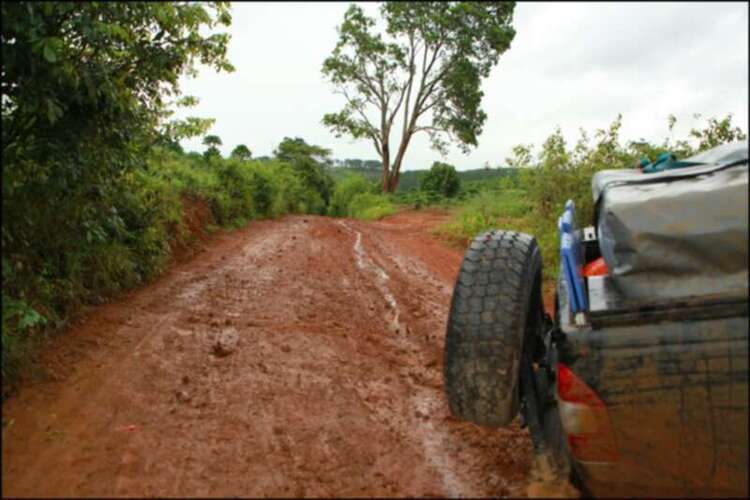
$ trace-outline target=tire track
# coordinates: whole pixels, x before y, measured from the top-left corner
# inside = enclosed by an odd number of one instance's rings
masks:
[[[452,498],[471,496],[471,489],[461,481],[454,471],[458,469],[446,453],[443,443],[451,438],[435,428],[432,422],[428,420],[424,425],[426,432],[420,432],[422,450],[425,457],[440,476],[444,493]],[[371,273],[374,277],[379,290],[393,312],[392,317],[388,320],[396,337],[396,342],[403,350],[411,350],[415,347],[410,341],[408,325],[399,323],[399,306],[388,285],[390,277],[386,271],[375,263],[368,255],[362,243],[362,232],[352,228],[342,221],[337,221],[350,233],[355,234],[355,242],[353,248],[358,268],[362,271]],[[422,387],[417,386],[417,392],[410,398],[411,406],[417,414],[430,415],[435,414],[436,403],[433,391],[427,391]]]
[[[3,433],[2,496],[245,496],[347,496],[517,496],[529,470],[528,441],[522,430],[486,430],[452,419],[442,395],[442,345],[450,293],[449,279],[462,256],[433,240],[423,222],[437,223],[437,214],[421,212],[398,215],[381,224],[303,215],[250,223],[247,228],[217,237],[208,250],[177,266],[160,279],[94,312],[54,344],[55,355],[69,361],[68,377],[29,386],[3,407],[4,418],[16,421]],[[227,355],[216,355],[212,343],[226,330],[236,331],[237,341]],[[87,352],[77,357],[64,354],[71,350]]]

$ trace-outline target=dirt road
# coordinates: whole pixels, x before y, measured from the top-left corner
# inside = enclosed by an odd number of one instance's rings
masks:
[[[449,300],[462,254],[434,239],[428,230],[446,217],[436,212],[411,212],[373,223],[308,216],[290,216],[274,221],[255,221],[242,230],[214,237],[203,253],[178,265],[154,283],[95,310],[64,335],[57,337],[42,355],[53,379],[27,385],[3,407],[2,495],[11,496],[524,496],[530,465],[530,446],[525,429],[488,430],[451,418],[442,390],[442,347]]]

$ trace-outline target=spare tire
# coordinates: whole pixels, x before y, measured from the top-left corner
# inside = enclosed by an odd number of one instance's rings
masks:
[[[447,329],[444,353],[444,383],[450,409],[456,417],[484,426],[499,427],[508,425],[519,412],[519,381],[523,341],[528,329],[532,304],[541,304],[541,279],[542,265],[541,254],[535,239],[524,233],[497,230],[481,234],[474,239],[464,257],[454,289]]]

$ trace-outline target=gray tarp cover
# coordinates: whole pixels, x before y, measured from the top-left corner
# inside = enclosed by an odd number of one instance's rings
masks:
[[[748,142],[734,142],[710,150],[685,160],[701,162],[706,164],[647,174],[634,169],[599,171],[592,179],[592,190],[597,208],[596,217],[599,245],[614,284],[626,298],[637,301],[673,299],[712,295],[748,296]]]

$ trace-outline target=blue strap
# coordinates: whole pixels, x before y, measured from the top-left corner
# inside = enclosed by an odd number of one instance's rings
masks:
[[[572,200],[568,200],[563,213],[558,222],[558,226],[560,234],[560,248],[561,264],[563,276],[570,300],[571,309],[573,313],[582,312],[587,310],[587,302],[584,291],[584,285],[581,270],[582,267],[580,242],[576,236],[575,231],[575,206]]]

